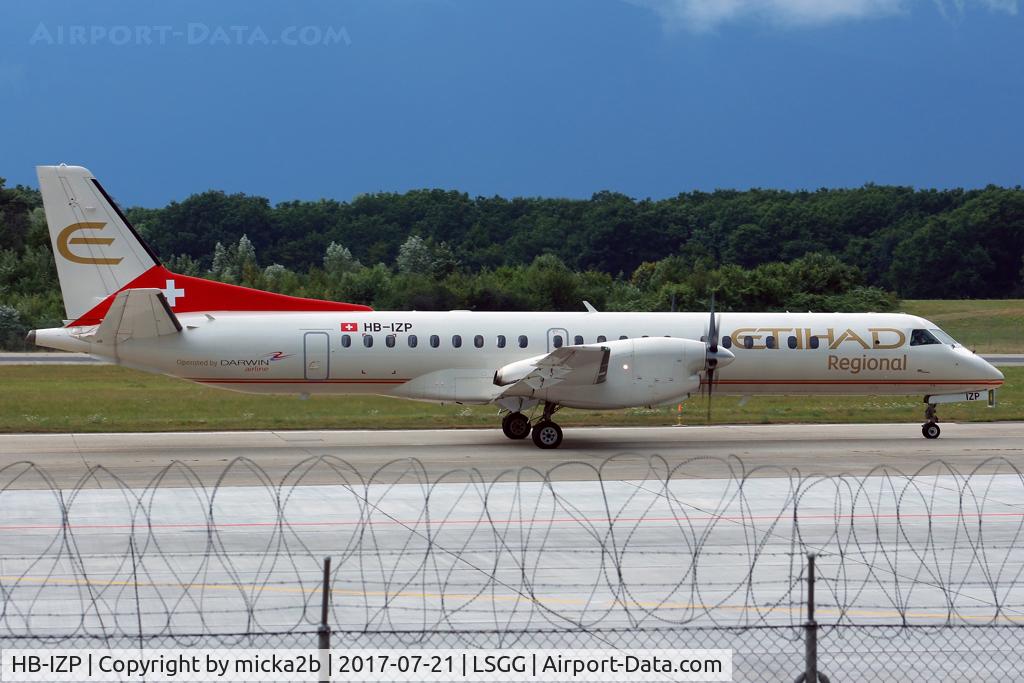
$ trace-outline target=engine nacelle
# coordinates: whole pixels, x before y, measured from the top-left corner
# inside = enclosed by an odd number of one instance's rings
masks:
[[[611,341],[598,345],[609,349],[610,353],[606,378],[603,383],[581,386],[556,384],[533,394],[534,397],[571,407],[605,409],[656,405],[685,398],[700,389],[701,375],[707,361],[707,349],[704,342],[681,338],[653,337]]]

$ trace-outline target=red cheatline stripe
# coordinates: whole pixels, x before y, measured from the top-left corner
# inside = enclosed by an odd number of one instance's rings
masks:
[[[218,384],[231,383],[274,384],[323,384],[327,383],[344,384],[401,384],[409,381],[409,379],[334,379],[318,380],[296,379],[249,379],[227,378],[222,379],[210,378],[183,378],[192,381],[202,383],[214,383]]]
[[[568,523],[614,523],[722,521],[737,522],[789,519],[792,513],[781,513],[777,515],[723,515],[599,518],[582,517],[578,518],[550,518],[532,519],[526,518],[488,519],[486,523],[491,526]],[[281,523],[276,521],[239,523],[220,523],[211,525],[196,523],[136,524],[135,529],[218,528],[256,528],[281,526],[300,527],[318,527],[372,525],[393,525],[413,527],[427,524],[424,520],[402,520],[383,519],[316,522],[310,521]],[[1024,512],[997,512],[975,513],[965,511],[957,513],[919,513],[899,514],[893,513],[871,514],[830,514],[800,515],[798,520],[843,520],[866,519],[872,520],[968,518],[975,519],[1003,517],[1010,518],[1024,517]],[[131,529],[131,524],[70,524],[66,525],[1,525],[0,531],[75,529]],[[430,526],[457,525],[472,525],[484,523],[482,519],[430,520]]]
[[[859,380],[855,379],[845,380],[803,380],[785,379],[771,380],[749,379],[716,379],[715,384],[756,384],[779,385],[910,385],[920,386],[941,385],[955,385],[974,386],[978,385],[991,386],[999,386],[1003,385],[1003,380],[929,380],[925,381],[911,380]],[[707,380],[702,380],[702,384],[707,384]]]

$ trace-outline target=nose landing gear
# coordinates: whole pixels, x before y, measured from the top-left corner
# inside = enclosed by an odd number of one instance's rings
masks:
[[[941,431],[938,425],[937,409],[936,404],[928,403],[925,412],[926,421],[922,426],[922,434],[927,439],[935,439],[939,437]]]

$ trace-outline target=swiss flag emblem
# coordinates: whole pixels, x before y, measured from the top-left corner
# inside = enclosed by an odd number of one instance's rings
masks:
[[[354,332],[358,331],[358,324],[350,322],[344,322],[340,324],[340,328],[342,332]]]

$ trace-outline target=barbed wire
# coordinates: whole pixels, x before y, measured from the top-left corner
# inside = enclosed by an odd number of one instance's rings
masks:
[[[469,630],[515,633],[546,630],[791,627],[803,620],[805,553],[818,553],[817,618],[822,624],[1016,624],[1024,620],[1023,553],[1019,549],[1024,521],[1024,475],[1009,461],[995,457],[965,471],[939,460],[907,473],[882,465],[863,475],[809,475],[772,465],[748,468],[740,458],[695,458],[678,462],[624,454],[596,462],[566,462],[545,470],[526,466],[488,477],[469,467],[430,476],[422,461],[404,458],[370,470],[331,456],[303,458],[276,481],[247,457],[227,462],[212,483],[183,461],[172,462],[144,486],[131,487],[112,469],[92,466],[75,484],[61,487],[46,469],[26,460],[0,468],[0,638],[173,636],[179,634],[306,632],[320,621],[321,558],[332,556],[331,624],[353,632]],[[624,482],[618,473],[626,459],[636,476]],[[708,468],[728,475],[706,480]]]

